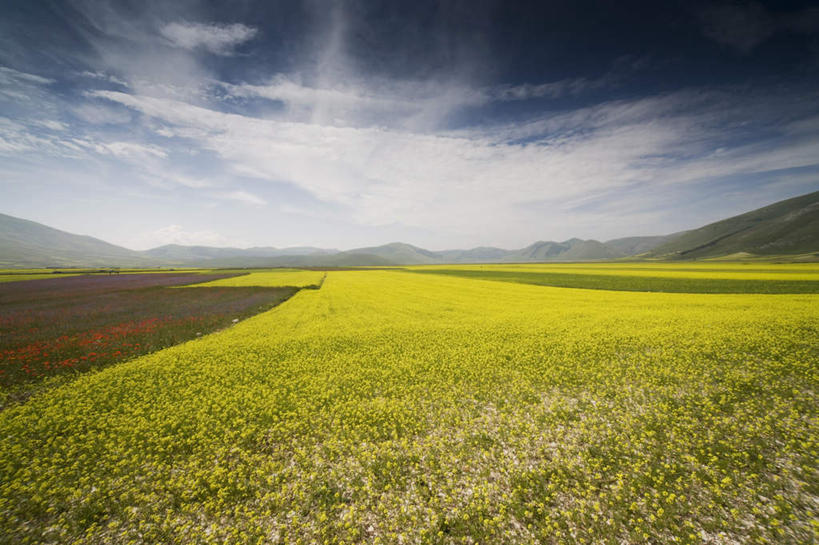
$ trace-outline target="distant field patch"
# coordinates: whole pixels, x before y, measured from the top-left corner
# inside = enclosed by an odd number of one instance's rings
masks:
[[[84,273],[68,273],[64,274],[44,273],[22,274],[16,273],[18,274],[0,274],[0,283],[23,281],[41,279],[77,276]]]
[[[142,274],[234,274],[223,271],[216,271],[208,269],[101,269],[75,269],[0,269],[0,283],[31,280],[52,279],[75,276],[110,276]]]
[[[572,288],[680,293],[759,293],[780,294],[819,293],[819,267],[815,264],[774,265],[747,267],[736,264],[717,265],[712,263],[681,266],[642,264],[588,264],[546,265],[542,264],[435,266],[407,267],[405,271],[421,274],[433,274],[476,279]]]
[[[200,284],[199,287],[291,287],[302,288],[319,287],[324,279],[326,272],[294,269],[280,269],[282,270],[256,272]]]

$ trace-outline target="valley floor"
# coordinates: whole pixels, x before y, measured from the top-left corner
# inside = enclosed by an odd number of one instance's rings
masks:
[[[389,270],[327,271],[320,289],[302,290],[285,303],[226,330],[89,374],[0,414],[0,542],[28,543],[808,543],[815,539],[819,495],[817,387],[819,382],[819,289],[804,293],[665,293],[561,288],[459,274]],[[749,275],[794,275],[790,281],[817,284],[816,270],[755,266]],[[716,278],[738,274],[728,265],[709,264]],[[706,282],[709,274],[705,268],[693,275]],[[759,282],[789,281],[765,276]]]

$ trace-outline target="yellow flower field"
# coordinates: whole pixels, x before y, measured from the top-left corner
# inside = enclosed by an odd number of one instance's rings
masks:
[[[63,274],[57,275],[50,273],[34,273],[32,274],[0,274],[0,283],[9,282],[31,280],[37,279],[56,278],[75,276],[80,273],[68,274]]]
[[[694,263],[620,263],[512,264],[447,265],[437,265],[415,266],[406,268],[420,270],[453,269],[479,271],[522,271],[552,273],[572,275],[583,274],[670,278],[697,278],[747,280],[802,280],[819,281],[819,263],[793,264],[768,264],[752,263],[748,264],[699,262]]]
[[[685,293],[770,293],[782,294],[819,293],[819,266],[815,263],[796,264],[758,263],[752,264],[699,262],[695,263],[578,263],[532,264],[438,265],[410,266],[402,269],[419,274],[430,274],[560,287],[631,291]]]
[[[320,290],[302,290],[286,303],[226,330],[101,371],[0,413],[0,534],[7,543],[436,543],[808,543],[816,538],[819,432],[816,397],[819,378],[819,295],[646,293],[558,288],[390,270],[329,271]]]
[[[317,287],[321,285],[326,273],[321,271],[316,271],[292,269],[281,269],[272,271],[256,272],[195,285],[199,287],[291,287]]]

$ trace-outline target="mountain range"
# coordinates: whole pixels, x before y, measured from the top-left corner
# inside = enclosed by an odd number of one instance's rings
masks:
[[[539,241],[517,251],[485,246],[462,250],[432,251],[399,242],[344,251],[309,247],[278,248],[258,247],[244,249],[197,246],[167,245],[144,251],[134,251],[92,237],[72,234],[31,221],[0,214],[0,268],[79,267],[156,267],[163,266],[232,267],[321,266],[326,267],[469,263],[502,263],[596,261],[623,259],[686,260],[715,258],[736,259],[770,256],[798,256],[803,259],[819,259],[819,191],[777,203],[692,230],[663,236],[644,236],[615,239],[604,242],[574,238],[562,242]]]

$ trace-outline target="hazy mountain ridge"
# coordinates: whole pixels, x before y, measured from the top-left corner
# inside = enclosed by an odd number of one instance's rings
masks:
[[[401,242],[343,251],[310,247],[278,248],[273,247],[227,248],[200,246],[166,245],[140,252],[114,245],[92,237],[71,234],[35,222],[0,214],[0,267],[19,268],[88,266],[93,267],[114,266],[137,267],[173,266],[228,267],[319,267],[370,266],[432,264],[597,261],[627,258],[640,259],[695,259],[737,255],[778,255],[819,253],[819,191],[777,203],[692,230],[663,236],[625,237],[604,242],[574,238],[562,242],[538,241],[524,248],[509,250],[493,247],[432,251]]]
[[[629,237],[611,240],[605,242],[606,246],[615,251],[627,256],[632,256],[642,254],[648,252],[657,247],[670,241],[675,238],[687,233],[687,231],[661,236],[645,236]]]
[[[47,266],[66,267],[81,265],[91,267],[116,265],[127,266],[148,266],[153,264],[150,259],[138,252],[114,245],[93,237],[73,234],[46,226],[39,223],[6,215],[0,213],[0,267],[19,268],[34,268]]]

